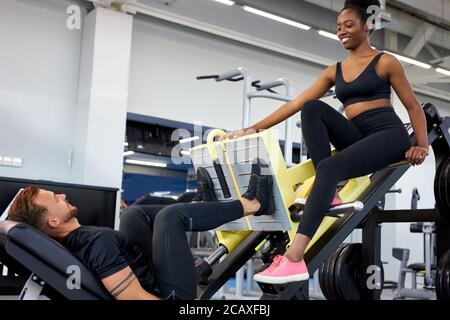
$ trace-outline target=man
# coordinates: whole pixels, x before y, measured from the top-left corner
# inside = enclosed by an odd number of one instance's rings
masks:
[[[238,200],[223,202],[214,201],[215,197],[212,191],[212,183],[209,175],[201,172],[198,176],[201,196],[205,202],[189,203],[180,203],[164,207],[158,206],[131,206],[124,211],[121,217],[120,232],[105,227],[81,226],[76,218],[78,209],[67,201],[65,194],[58,194],[33,186],[28,187],[17,196],[10,209],[8,219],[27,223],[56,240],[70,250],[88,269],[99,277],[105,287],[114,298],[122,300],[196,299],[195,269],[192,255],[186,237],[186,231],[204,231],[216,228],[225,223],[250,215],[272,214],[274,210],[272,191],[272,177],[268,176],[251,175],[248,191]]]

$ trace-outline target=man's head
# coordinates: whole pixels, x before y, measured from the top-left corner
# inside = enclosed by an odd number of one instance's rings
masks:
[[[75,220],[78,209],[67,201],[65,194],[55,194],[54,192],[39,188],[35,186],[30,186],[23,190],[16,198],[12,205],[8,214],[8,219],[29,224],[39,230],[51,236],[55,236],[59,235],[66,230],[68,225]]]

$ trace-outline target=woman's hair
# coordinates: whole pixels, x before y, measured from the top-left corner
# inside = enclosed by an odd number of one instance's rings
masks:
[[[373,12],[369,11],[368,13],[368,8],[371,6],[375,6],[380,7],[381,5],[379,0],[346,0],[344,6],[344,7],[341,11],[341,12],[347,9],[351,9],[355,11],[364,23],[367,23],[368,19],[373,15]]]

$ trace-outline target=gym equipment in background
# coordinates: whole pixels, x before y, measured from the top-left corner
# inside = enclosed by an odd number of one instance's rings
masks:
[[[243,109],[242,126],[244,129],[250,125],[250,116],[252,100],[258,98],[265,98],[285,102],[287,102],[293,99],[294,91],[293,85],[290,80],[283,78],[274,81],[261,84],[259,80],[253,81],[249,70],[243,67],[238,68],[219,75],[198,76],[197,80],[213,79],[217,82],[226,81],[236,82],[240,81],[244,81]],[[292,156],[293,142],[291,134],[294,119],[290,118],[285,121],[285,132],[284,155],[286,162],[288,165],[292,164]],[[272,89],[283,86],[286,90],[286,95],[279,94]],[[269,93],[262,92],[267,90]],[[255,87],[255,91],[251,89]]]
[[[412,223],[409,230],[413,233],[423,233],[423,244],[424,262],[408,264],[410,250],[405,248],[392,248],[392,256],[400,261],[399,277],[394,299],[414,298],[428,300],[435,300],[436,298],[434,279],[436,271],[435,254],[435,238],[434,234],[435,230],[435,224],[431,222],[422,222],[418,223]],[[417,203],[420,199],[420,195],[417,188],[413,188],[411,202],[411,210],[417,210]],[[423,288],[417,288],[417,277],[423,277],[424,281]],[[407,274],[411,274],[411,288],[407,288],[405,284]]]

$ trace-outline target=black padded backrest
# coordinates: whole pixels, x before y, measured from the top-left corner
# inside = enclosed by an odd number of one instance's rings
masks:
[[[69,266],[77,266],[80,268],[81,282],[81,290],[87,290],[99,299],[111,299],[111,296],[104,287],[100,280],[94,275],[66,248],[56,241],[27,224],[10,221],[0,221],[0,244],[3,248],[4,252],[14,259],[15,254],[19,255],[23,258],[24,254],[28,254],[34,258],[32,264],[41,263],[55,273],[66,278],[70,276],[67,272]],[[43,269],[35,265],[25,265],[24,267],[28,269],[32,272],[35,272],[34,268],[39,269]],[[54,290],[58,291],[62,288],[53,288]],[[44,277],[40,275],[36,272],[37,276]],[[67,287],[61,289],[67,290]],[[48,285],[53,286],[49,282]]]
[[[409,260],[409,249],[399,248],[394,248],[393,247],[392,252],[393,257],[401,261],[403,261],[403,259]]]

